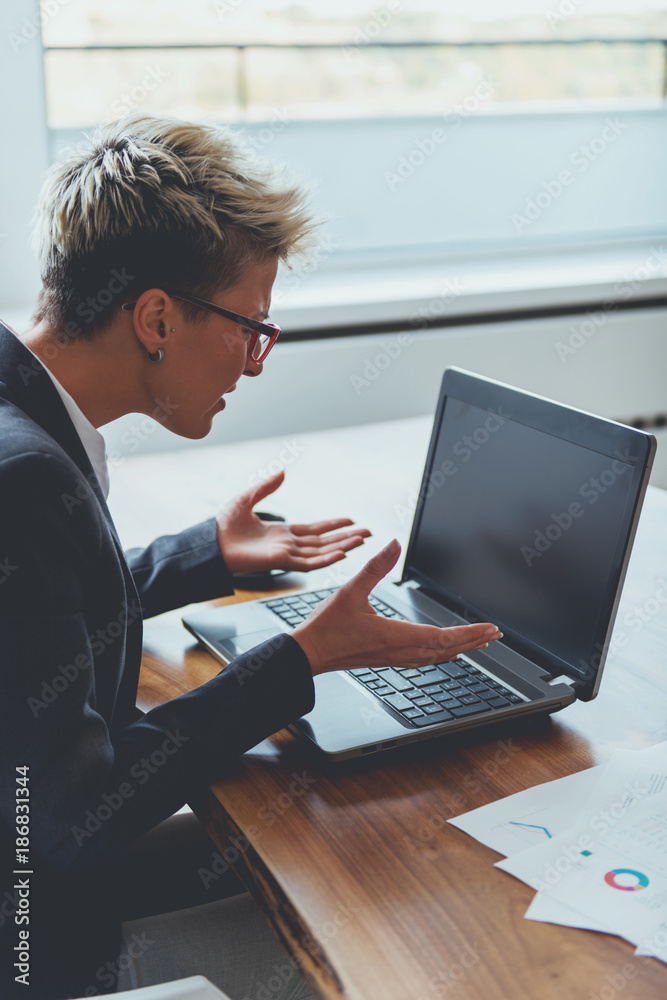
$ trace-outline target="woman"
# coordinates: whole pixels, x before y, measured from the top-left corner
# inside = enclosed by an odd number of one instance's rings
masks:
[[[281,484],[278,476],[238,499],[216,519],[124,554],[106,505],[107,477],[103,439],[96,428],[128,412],[151,414],[175,434],[194,439],[204,437],[242,375],[258,377],[277,333],[266,321],[277,266],[307,244],[314,227],[301,192],[255,162],[231,133],[219,128],[136,114],[103,128],[88,151],[73,153],[50,170],[36,215],[35,237],[43,285],[33,323],[22,339],[0,326],[0,690],[2,773],[0,848],[5,888],[1,910],[3,996],[62,998],[115,991],[120,980],[118,958],[123,901],[116,889],[126,847],[182,806],[196,783],[215,780],[229,760],[313,708],[313,675],[357,664],[415,666],[454,657],[499,636],[491,624],[446,629],[381,619],[370,610],[366,595],[399,558],[394,541],[291,634],[260,648],[262,669],[246,670],[242,656],[207,684],[138,718],[135,706],[141,651],[141,617],[233,592],[232,574],[272,568],[310,570],[339,561],[369,534],[347,519],[293,526],[260,521],[251,508]],[[236,997],[254,975],[259,983],[270,945],[246,939],[247,954],[237,963],[223,949],[229,934],[242,943],[248,900],[230,917],[207,917],[219,967],[211,972],[203,939],[199,969]],[[16,818],[31,829],[24,876],[16,875]],[[296,980],[285,994],[300,998],[308,989]],[[161,965],[157,981],[185,974]],[[31,908],[24,922],[27,888]]]

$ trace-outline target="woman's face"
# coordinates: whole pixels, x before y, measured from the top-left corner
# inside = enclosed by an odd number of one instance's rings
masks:
[[[164,349],[165,359],[155,371],[160,377],[160,389],[168,398],[162,401],[165,417],[157,416],[162,424],[176,434],[193,439],[204,437],[211,429],[213,417],[225,407],[224,395],[234,390],[241,375],[255,376],[261,374],[263,366],[250,358],[248,351],[251,331],[227,319],[205,311],[201,322],[194,324],[186,319],[179,307],[173,322],[175,333],[169,332]],[[268,318],[272,287],[275,279],[278,263],[276,259],[265,263],[249,265],[238,284],[232,289],[212,295],[208,301],[248,317],[260,320]]]

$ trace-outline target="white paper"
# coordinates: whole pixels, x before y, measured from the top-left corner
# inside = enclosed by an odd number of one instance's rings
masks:
[[[449,821],[507,858],[495,865],[540,890],[525,915],[529,919],[617,934],[638,945],[637,953],[667,959],[667,742],[638,752],[619,749],[607,764],[531,788],[455,818]]]
[[[589,792],[596,786],[603,764],[571,775],[535,786],[453,818],[449,822],[504,856],[512,856],[533,846],[542,844],[568,829],[577,818]]]

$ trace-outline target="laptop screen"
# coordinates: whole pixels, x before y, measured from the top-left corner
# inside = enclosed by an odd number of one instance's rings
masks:
[[[511,644],[533,658],[536,650],[549,651],[548,667],[560,660],[561,671],[590,680],[591,668],[612,609],[637,496],[636,455],[607,447],[607,454],[573,442],[568,408],[540,400],[538,404],[565,413],[563,437],[507,415],[507,408],[485,409],[446,394],[436,439],[431,444],[431,459],[422,486],[409,554],[409,575],[450,601],[455,610],[472,620],[489,620],[501,626]],[[626,434],[638,433],[601,420],[608,427],[618,427]]]

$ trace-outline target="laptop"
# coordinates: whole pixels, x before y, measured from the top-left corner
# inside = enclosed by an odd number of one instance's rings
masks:
[[[418,670],[354,668],[317,676],[315,709],[292,724],[293,732],[317,745],[332,760],[343,760],[523,716],[557,711],[579,699],[587,702],[597,694],[656,445],[653,435],[452,367],[444,374],[429,448],[400,582],[382,582],[369,597],[378,614],[446,627],[480,621],[496,623],[505,636],[481,650]],[[334,587],[187,614],[182,623],[223,664],[274,635],[295,628]]]

